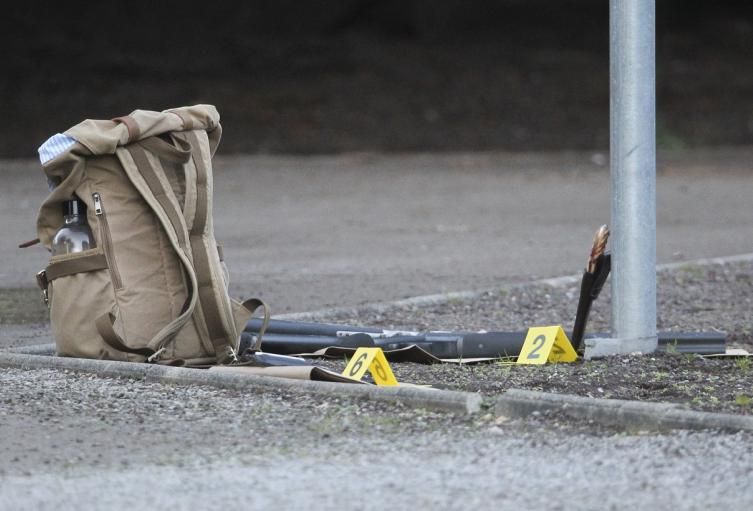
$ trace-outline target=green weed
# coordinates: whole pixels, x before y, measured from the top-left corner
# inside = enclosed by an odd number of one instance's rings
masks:
[[[736,368],[742,372],[745,373],[749,372],[750,368],[750,358],[748,357],[740,357],[742,358],[737,358],[734,363]]]
[[[699,265],[695,264],[688,264],[681,266],[678,270],[683,273],[692,278],[701,278],[705,275],[705,271],[703,267]]]

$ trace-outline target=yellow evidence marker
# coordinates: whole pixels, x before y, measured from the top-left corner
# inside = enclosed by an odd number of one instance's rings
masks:
[[[577,358],[577,354],[561,326],[548,326],[544,327],[533,327],[529,329],[522,348],[517,360],[517,364],[544,364],[548,362],[556,363],[563,362],[574,362]]]
[[[353,356],[350,360],[342,374],[347,377],[359,380],[363,377],[368,369],[376,384],[384,386],[397,386],[398,383],[391,369],[381,348],[375,347],[362,347],[357,349]]]

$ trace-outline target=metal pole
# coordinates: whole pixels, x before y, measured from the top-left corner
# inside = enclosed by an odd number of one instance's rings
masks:
[[[617,352],[654,351],[657,346],[656,317],[656,173],[655,114],[655,0],[610,0],[610,138],[612,245],[612,337],[618,344]]]

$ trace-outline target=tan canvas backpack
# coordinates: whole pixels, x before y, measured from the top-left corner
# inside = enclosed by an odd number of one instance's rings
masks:
[[[87,220],[94,234],[96,247],[77,253],[52,256],[47,268],[38,274],[38,281],[47,299],[58,355],[143,362],[205,364],[234,362],[241,333],[253,310],[264,304],[254,299],[241,304],[228,296],[228,274],[212,228],[212,158],[221,137],[219,114],[212,105],[197,105],[158,112],[139,110],[112,120],[85,120],[62,134],[70,145],[42,166],[45,174],[56,185],[42,204],[37,221],[38,237],[50,249],[52,238],[63,221],[63,203],[75,196],[87,205]]]

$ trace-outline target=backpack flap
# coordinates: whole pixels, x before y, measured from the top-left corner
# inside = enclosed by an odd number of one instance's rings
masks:
[[[62,202],[76,194],[87,204],[89,221],[98,236],[97,243],[108,264],[106,269],[90,272],[102,281],[90,292],[85,285],[91,280],[85,274],[67,275],[55,289],[58,299],[58,309],[77,300],[76,294],[85,293],[90,310],[100,311],[87,324],[95,325],[100,341],[92,340],[89,328],[67,332],[63,341],[56,338],[61,355],[147,360],[179,358],[206,358],[214,355],[219,362],[234,360],[242,327],[251,311],[229,298],[212,226],[212,183],[211,160],[221,136],[219,115],[212,105],[196,105],[158,112],[136,110],[127,116],[110,120],[85,120],[64,133],[77,141],[69,149],[44,166],[45,174],[59,183],[42,205],[37,224],[39,239],[47,246],[62,221]],[[115,225],[111,240],[108,234],[105,211],[98,201],[106,202],[111,225]],[[115,280],[116,264],[125,278]],[[83,337],[87,337],[88,349],[81,348]]]
[[[211,105],[196,105],[157,112],[145,110],[135,110],[128,115],[109,120],[86,120],[66,131],[65,135],[71,137],[87,148],[94,155],[114,154],[117,148],[138,141],[172,132],[177,132],[187,130],[203,130],[209,132],[216,131],[219,127],[220,116],[215,107]]]

